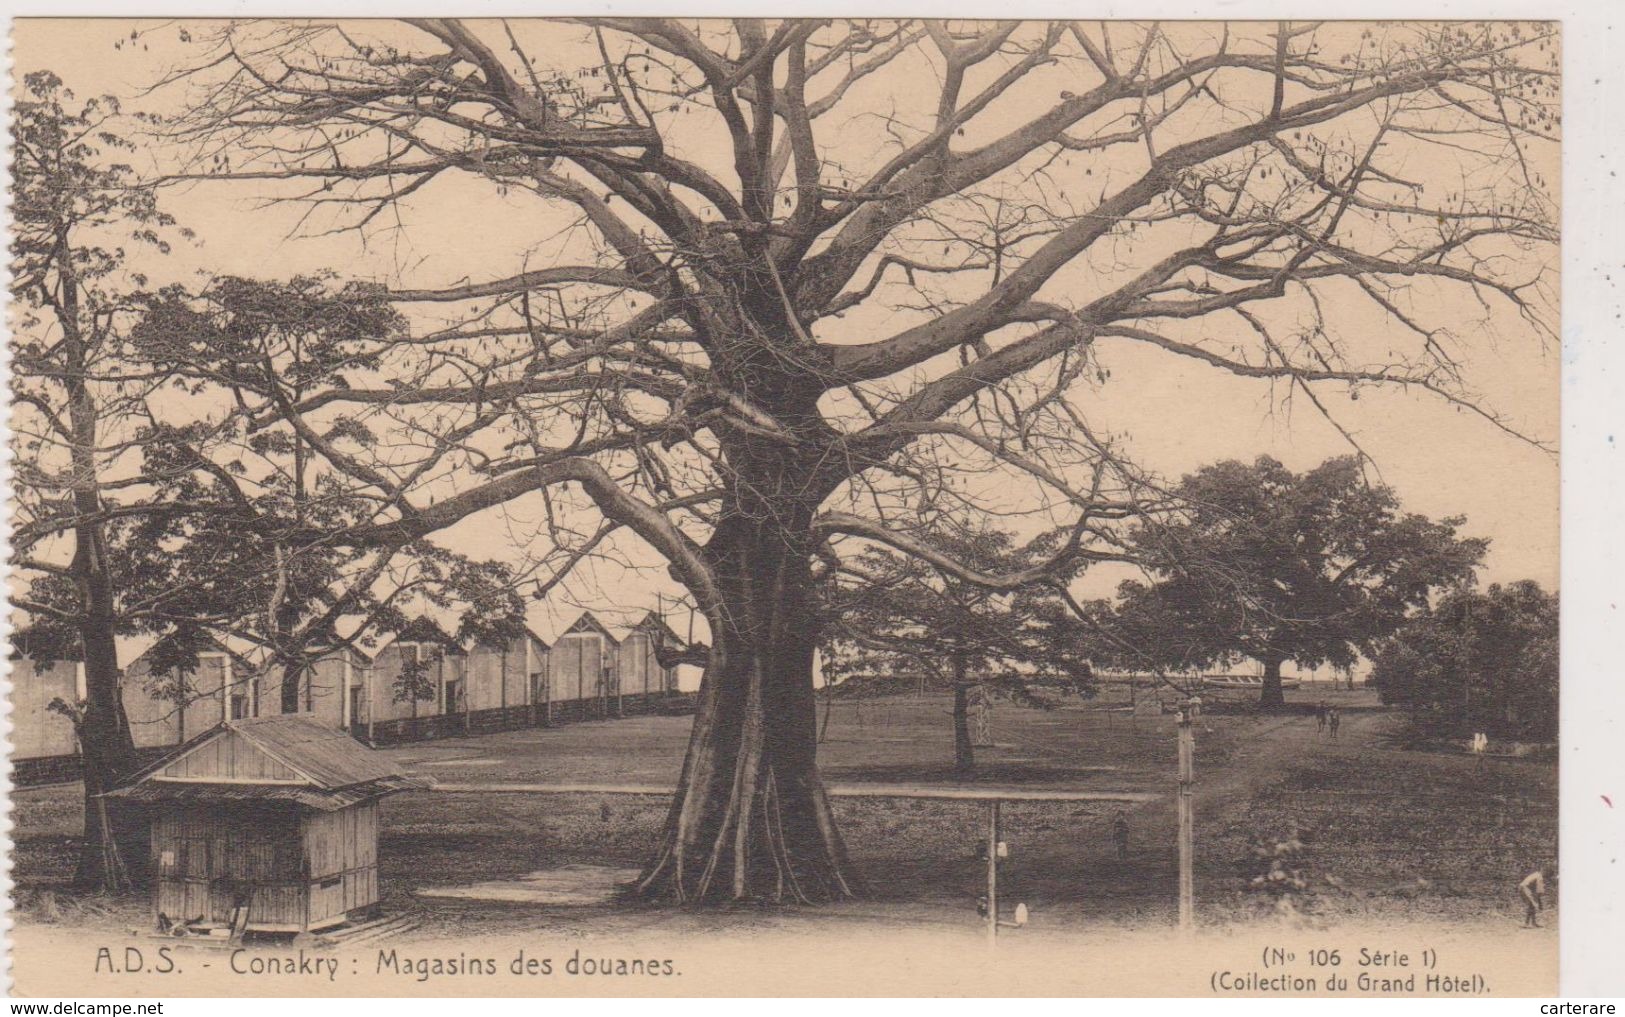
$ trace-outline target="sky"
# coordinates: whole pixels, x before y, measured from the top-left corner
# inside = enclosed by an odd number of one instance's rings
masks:
[[[509,274],[535,254],[547,222],[522,199],[494,197],[483,181],[432,185],[401,212],[408,228],[362,241],[355,234],[290,240],[294,211],[285,206],[264,207],[241,190],[202,185],[168,193],[164,206],[199,235],[199,244],[177,251],[164,270],[181,279],[196,271],[224,274],[285,274],[329,268],[398,285],[430,286]],[[1465,515],[1464,533],[1492,541],[1482,578],[1489,583],[1531,578],[1555,588],[1558,574],[1558,458],[1424,393],[1366,388],[1353,398],[1345,391],[1324,390],[1325,404],[1374,461],[1381,480],[1395,488],[1406,508],[1430,516]],[[1219,459],[1270,455],[1299,471],[1351,450],[1345,438],[1301,397],[1288,407],[1267,384],[1129,344],[1104,341],[1097,351],[1111,378],[1086,392],[1090,423],[1122,436],[1140,464],[1170,479]],[[118,94],[129,108],[154,109],[178,100],[173,91],[142,95],[184,51],[174,41],[178,25],[146,23],[139,49],[128,42],[130,23],[109,20],[47,21],[16,22],[13,53],[17,75],[51,68],[82,97],[100,93]],[[1554,445],[1558,436],[1559,351],[1519,335],[1513,321],[1501,335],[1467,336],[1469,379],[1486,404],[1508,415],[1524,433]],[[604,564],[588,571],[550,603],[533,605],[531,622],[547,636],[570,622],[581,604],[632,620],[661,596],[670,601],[679,590],[655,568],[627,572]],[[470,553],[502,555],[530,521],[533,506],[516,504],[444,531],[437,540]],[[1378,344],[1395,323],[1361,311],[1365,318],[1347,323]],[[878,76],[869,87],[877,97],[907,84]],[[634,559],[650,557],[630,547]]]

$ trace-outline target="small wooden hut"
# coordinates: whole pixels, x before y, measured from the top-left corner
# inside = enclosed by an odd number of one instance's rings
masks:
[[[377,800],[389,793],[425,787],[343,732],[322,725],[303,715],[281,715],[249,720],[229,720],[196,737],[142,771],[132,783],[108,795],[145,806],[151,814],[154,923],[161,928],[179,925],[190,931],[306,932],[333,926],[374,907],[379,901]]]

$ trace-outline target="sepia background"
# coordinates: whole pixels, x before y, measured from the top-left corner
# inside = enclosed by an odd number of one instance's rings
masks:
[[[1550,592],[1558,588],[1559,281],[1555,245],[1495,250],[1496,271],[1530,285],[1527,316],[1493,298],[1420,282],[1391,310],[1336,289],[1268,312],[1270,325],[1290,331],[1319,316],[1351,365],[1382,365],[1415,339],[1396,317],[1416,313],[1446,328],[1464,402],[1380,384],[1317,386],[1318,407],[1291,383],[1246,377],[1131,340],[1097,339],[1093,375],[1076,396],[1090,423],[1148,475],[1170,482],[1215,461],[1272,456],[1297,472],[1357,450],[1370,479],[1392,487],[1406,510],[1434,518],[1464,515],[1460,534],[1489,541],[1479,584],[1534,580]],[[388,215],[356,228],[354,210],[282,201],[307,188],[281,181],[185,180],[164,188],[162,205],[197,236],[140,266],[154,285],[200,286],[225,275],[284,278],[327,271],[392,289],[443,290],[592,256],[567,215],[474,174],[446,175],[390,205]],[[898,925],[878,942],[793,918],[763,918],[764,930],[789,936],[739,935],[757,919],[733,914],[712,930],[679,922],[650,938],[567,918],[565,935],[631,953],[681,938],[688,956],[682,988],[569,987],[575,991],[716,993],[921,992],[1206,993],[1211,970],[1247,964],[1278,931],[1241,924],[1180,951],[1177,964],[1158,952],[1174,933],[1128,922],[1132,935],[1081,969],[1067,959],[1097,942],[1079,928],[1023,949],[1023,961],[964,967],[981,947],[974,934],[908,930],[907,915],[859,911],[851,919]],[[108,93],[145,112],[176,116],[197,100],[189,80],[151,87],[195,59],[196,44],[218,24],[41,19],[18,22],[14,31],[15,75],[50,68],[80,97]],[[645,542],[615,533],[543,599],[529,603],[526,620],[543,639],[556,640],[583,608],[626,627],[655,605],[671,605],[677,633],[704,641],[712,629]],[[1541,991],[1556,980],[1556,943],[1549,931],[1529,933],[1533,948],[1482,928],[1462,913],[1477,908],[1499,922],[1518,904],[1510,883],[1492,899],[1454,902],[1443,916],[1419,907],[1406,942],[1446,952],[1468,972],[1493,972],[1496,994]],[[861,81],[833,135],[844,160],[831,174],[859,179],[890,151],[896,123],[929,118],[938,73],[929,61],[900,60]],[[560,560],[556,524],[538,497],[524,495],[433,534],[434,543],[463,555],[507,561],[530,582],[549,575]],[[914,291],[880,289],[893,299],[812,325],[817,341],[841,346],[892,335],[978,296],[986,280],[949,275]],[[1430,194],[1485,187],[1515,170],[1503,150],[1442,160],[1425,142],[1406,136],[1383,153]],[[1065,507],[994,465],[965,462],[958,483],[1025,536],[1063,522]],[[1133,275],[1180,236],[1149,239],[1091,253],[1047,282],[1042,295],[1064,301]],[[1139,166],[1136,155],[1073,163],[1041,179],[1049,208],[1082,209],[1132,179]],[[595,40],[582,28],[518,21],[476,26],[565,68],[594,62]],[[82,970],[87,945],[56,929],[18,930],[18,986],[29,992],[28,969]],[[1002,96],[965,144],[996,135],[1002,114],[1013,118],[1079,80],[1080,70],[1066,65],[1047,69]],[[1198,51],[1224,37],[1266,52],[1272,25],[1185,23],[1166,28],[1179,47]],[[1530,145],[1517,156],[1555,222],[1560,162],[1555,133],[1550,144]],[[469,994],[556,990],[503,981],[403,987],[352,977],[345,991]],[[405,314],[417,334],[480,319],[478,299],[412,305]],[[193,172],[197,153],[153,142],[128,156],[141,177]],[[726,132],[714,124],[685,132],[680,156],[707,167],[731,161]],[[1175,332],[1198,346],[1220,351],[1252,341],[1243,324],[1198,321]],[[429,506],[471,489],[480,478],[464,461],[413,490]],[[1407,29],[1352,23],[1319,27],[1315,38],[1331,52],[1358,52],[1367,33]],[[1106,597],[1136,569],[1105,563],[1075,581],[1077,597]],[[1216,96],[1209,118],[1268,103],[1267,77]],[[414,29],[369,22],[342,26],[358,35],[409,46]],[[559,502],[578,541],[593,532],[591,505],[565,495]],[[1188,125],[1175,117],[1157,139],[1165,151],[1207,126],[1195,115]],[[770,964],[808,942],[823,959],[787,972]],[[1325,943],[1353,943],[1377,934],[1351,923],[1332,928]],[[255,982],[253,992],[322,994],[322,986]],[[1555,808],[1555,776],[1527,792],[1539,809]],[[208,410],[208,397],[176,397],[176,420]],[[471,951],[488,940],[449,938],[430,949]],[[700,669],[682,667],[682,690],[696,688]],[[530,939],[519,934],[496,940],[498,952]],[[1364,137],[1356,124],[1342,142],[1355,151]],[[911,379],[923,383],[945,368],[936,362]],[[231,987],[210,979],[197,992]],[[947,966],[925,956],[941,947]],[[1087,829],[1102,836],[1104,814]]]

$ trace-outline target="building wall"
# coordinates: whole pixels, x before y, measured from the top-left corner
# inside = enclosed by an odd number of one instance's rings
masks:
[[[344,698],[348,671],[354,671],[353,667],[347,668],[345,654],[336,653],[318,661],[306,668],[300,680],[298,713],[307,714],[320,723],[334,727],[343,726],[345,707]],[[280,714],[284,676],[283,669],[275,668],[261,680],[258,692],[258,709],[254,716],[272,716]]]
[[[250,886],[250,927],[303,928],[306,893],[301,881],[302,857],[299,816],[291,810],[257,810],[239,805],[230,808],[176,805],[156,811],[152,827],[152,863],[156,875],[155,908],[172,920],[188,921],[199,917],[214,922],[229,922],[237,886]]]
[[[439,710],[438,687],[433,697],[415,701],[396,701],[397,685],[409,660],[419,659],[418,655],[428,656],[428,649],[415,644],[391,643],[378,651],[373,660],[370,670],[372,689],[370,721],[379,722],[437,714]],[[429,672],[432,680],[435,671],[431,663]]]
[[[422,652],[413,644],[392,643],[381,648],[369,664],[363,656],[335,654],[313,665],[301,696],[300,711],[335,729],[346,724],[365,735],[370,727],[380,741],[395,742],[601,717],[600,698],[625,697],[658,696],[677,685],[658,665],[648,633],[636,632],[622,645],[597,632],[581,632],[563,636],[555,649],[528,635],[511,643],[505,663],[500,647],[475,647],[467,655],[449,654],[429,671],[435,694],[415,704],[394,701],[395,685],[403,666],[402,654]],[[189,681],[195,700],[183,708],[151,694],[152,679],[145,658],[135,658],[121,678],[122,695],[137,748],[152,751],[174,746],[232,717],[234,704],[246,717],[280,714],[282,672],[254,675],[218,654],[204,657]],[[78,752],[68,719],[44,709],[52,698],[77,699],[76,667],[72,662],[41,670],[25,658],[14,661],[14,759],[72,760]],[[446,716],[447,683],[464,679],[465,706]],[[71,779],[51,768],[29,767],[39,779]],[[347,710],[346,684],[357,692],[354,710]],[[647,708],[630,701],[622,704],[625,713]],[[609,667],[609,687],[600,689],[606,663]]]
[[[467,680],[468,658],[462,655],[442,654],[439,660],[431,665],[431,674],[436,684],[436,696],[437,712],[446,715],[466,713],[469,708],[468,700],[469,688]]]
[[[648,632],[634,631],[623,640],[618,649],[619,667],[621,679],[621,692],[626,695],[639,694],[657,694],[676,690],[672,670],[660,667],[655,651],[654,641]]]
[[[181,711],[181,726],[180,737],[183,741],[210,729],[230,717],[230,695],[243,693],[234,684],[231,663],[224,655],[200,655],[197,669],[187,677],[191,692]]]
[[[551,650],[539,640],[527,637],[529,646],[526,681],[529,698],[528,702],[535,705],[545,704],[552,696],[550,662]]]
[[[468,682],[469,710],[474,712],[527,706],[542,700],[534,696],[531,675],[545,674],[547,650],[539,641],[527,636],[513,640],[507,647],[480,645],[472,648],[461,665]]]
[[[71,705],[79,699],[79,664],[71,661],[59,661],[42,666],[25,657],[12,659],[11,681],[12,727],[11,739],[13,759],[25,759],[77,753],[77,742],[70,720],[62,714],[49,709],[49,704],[58,697]]]
[[[157,680],[150,672],[147,661],[143,658],[138,658],[127,667],[121,678],[121,694],[135,745],[140,748],[176,745],[180,741],[181,712],[172,700],[156,698],[149,690],[149,684]]]
[[[550,652],[549,659],[553,698],[555,703],[596,699],[613,691],[613,665],[614,647],[607,639],[596,633],[570,633],[558,639]],[[610,688],[601,688],[606,663],[611,665]]]
[[[339,918],[348,912],[376,904],[379,898],[377,863],[378,824],[376,803],[369,801],[330,813],[309,813],[304,818],[304,838],[306,870],[309,874],[310,924],[319,925]]]

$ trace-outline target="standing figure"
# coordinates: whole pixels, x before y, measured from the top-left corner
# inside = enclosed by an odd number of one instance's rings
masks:
[[[1330,735],[1333,739],[1337,738],[1340,726],[1340,710],[1334,706],[1328,709],[1328,722]]]
[[[1316,709],[1317,731],[1317,735],[1325,731],[1328,723],[1328,704],[1323,698],[1317,705]]]
[[[991,723],[991,703],[989,694],[985,686],[977,685],[971,691],[970,707],[973,738],[973,746],[978,747],[994,747],[994,741]]]
[[[1543,866],[1525,876],[1518,886],[1519,893],[1525,904],[1524,928],[1536,928],[1540,925],[1538,915],[1544,908],[1545,884],[1548,870]]]

